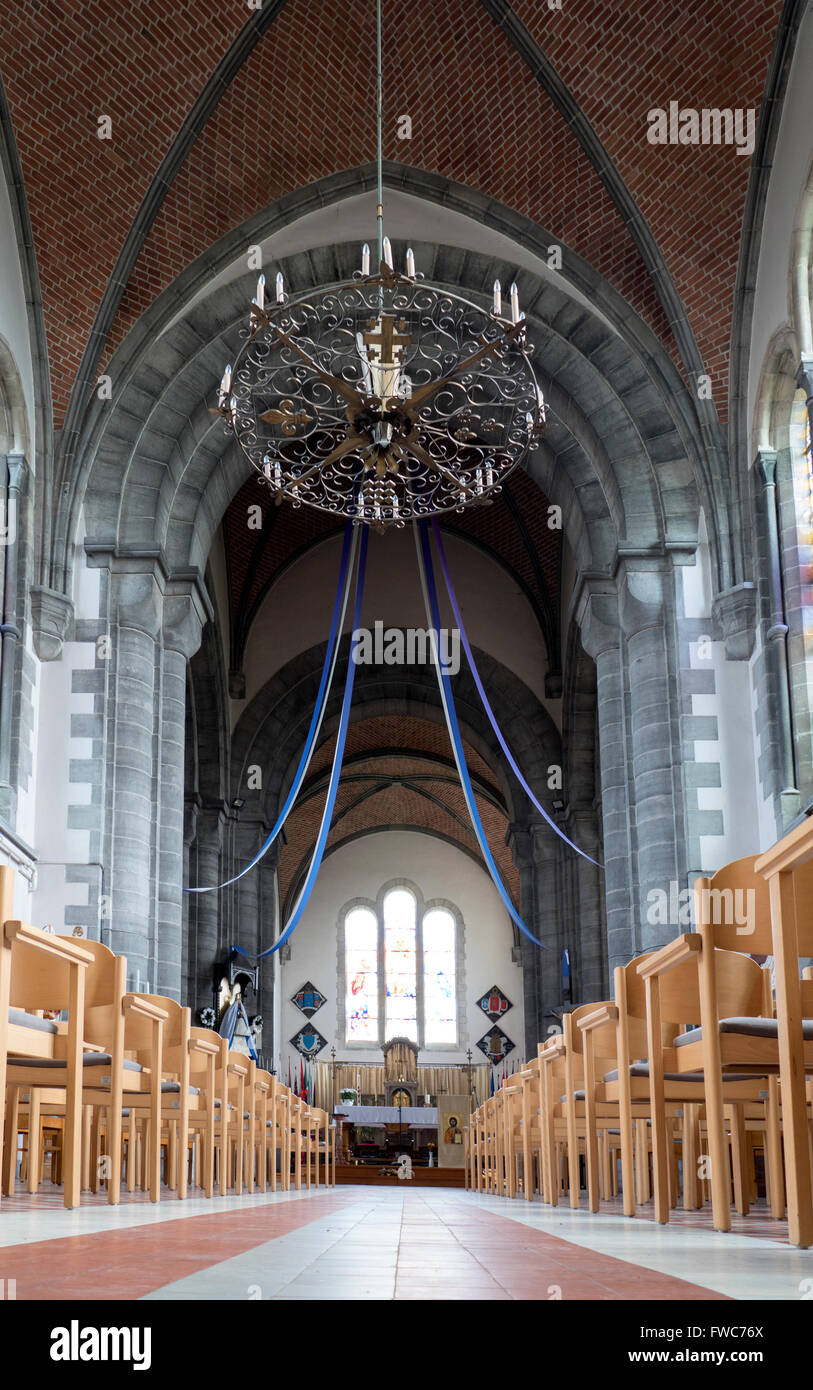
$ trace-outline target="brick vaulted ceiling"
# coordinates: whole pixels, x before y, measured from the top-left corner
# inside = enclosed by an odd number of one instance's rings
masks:
[[[262,0],[259,8],[234,0],[2,0],[1,115],[10,132],[31,229],[22,232],[36,266],[30,298],[41,297],[49,384],[57,451],[68,449],[98,376],[156,297],[211,246],[276,201],[330,176],[369,164],[373,156],[374,0]],[[699,366],[712,375],[717,415],[724,417],[736,280],[751,160],[711,148],[665,149],[646,143],[646,111],[668,106],[761,108],[782,14],[782,0],[563,0],[560,8],[534,0],[384,0],[385,159],[462,185],[533,222],[595,269],[654,333],[685,378]],[[378,825],[423,827],[475,851],[460,793],[453,781],[443,729],[418,719],[395,735],[370,718],[353,727],[331,844]],[[489,513],[451,518],[451,523],[510,567],[537,612],[548,653],[558,649],[559,538],[544,527],[545,498],[523,475]],[[245,505],[259,490],[248,482],[225,517],[233,650],[244,640],[253,612],[279,568],[333,525],[306,508],[262,529],[262,545],[245,526]],[[282,866],[285,891],[295,883],[321,811],[325,767],[314,762],[308,793],[292,818]],[[509,888],[518,887],[505,839],[508,819],[490,772],[469,749],[484,823]],[[412,139],[397,140],[396,120],[403,113],[411,117]],[[102,115],[112,120],[112,139],[97,138]]]
[[[442,836],[479,860],[479,852],[452,759],[447,734],[442,726],[417,717],[376,716],[350,725],[341,780],[327,844],[328,855],[357,835],[388,829],[409,829]],[[308,865],[319,827],[335,741],[332,736],[314,755],[306,782],[286,825],[280,864],[280,876],[283,904],[295,892]],[[509,822],[505,805],[490,768],[470,745],[466,744],[466,756],[484,829],[502,877],[513,898],[518,901],[518,874],[505,838]]]
[[[374,8],[371,0],[264,0],[259,11],[217,0],[7,0],[3,7],[2,77],[27,198],[43,303],[55,427],[61,428],[73,392],[88,393],[102,365],[157,294],[215,241],[275,200],[332,173],[368,163],[372,156]],[[629,205],[643,217],[678,294],[705,368],[721,381],[726,374],[737,261],[750,160],[702,147],[670,151],[646,143],[646,111],[674,99],[694,107],[760,107],[780,15],[780,0],[665,0],[657,5],[631,0],[584,0],[555,9],[538,0],[410,0],[409,4],[385,2],[386,157],[467,185],[525,215],[590,262],[649,324],[684,370],[663,305],[629,225]],[[397,114],[412,116],[412,140],[396,140]],[[585,129],[602,152],[598,171],[586,152]],[[96,138],[101,114],[113,121],[113,139]],[[714,389],[720,413],[727,393]],[[84,353],[86,381],[76,384]]]

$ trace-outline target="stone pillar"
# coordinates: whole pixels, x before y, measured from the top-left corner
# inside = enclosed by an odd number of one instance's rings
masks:
[[[111,587],[111,693],[108,728],[109,850],[111,907],[110,944],[114,952],[128,956],[128,988],[155,988],[155,901],[154,850],[157,829],[155,760],[156,710],[160,689],[160,645],[162,598],[157,578],[150,570],[113,573]]]
[[[222,892],[210,892],[191,895],[189,915],[190,948],[190,974],[194,980],[195,998],[189,1002],[194,1010],[212,1006],[212,978],[214,964],[221,954],[220,927]],[[226,819],[225,806],[203,807],[198,813],[196,839],[190,858],[189,886],[206,887],[220,883],[224,876],[222,869],[223,831]]]
[[[513,927],[513,931],[516,943],[512,951],[512,958],[521,962],[525,1036],[522,1040],[514,1038],[515,1045],[525,1048],[526,1057],[534,1056],[540,1028],[540,988],[541,964],[538,958],[544,954]],[[538,932],[535,876],[532,859],[532,845],[530,829],[527,824],[511,823],[506,840],[519,874],[519,912],[529,929],[542,940]]]
[[[260,962],[259,1010],[263,1017],[263,1055],[272,1066],[279,1067],[281,1039],[281,968],[279,953],[275,952]],[[276,940],[280,932],[278,878],[282,838],[278,837],[257,867],[259,878],[259,893],[258,950],[263,953]],[[264,827],[263,840],[268,832]]]
[[[542,950],[522,935],[515,949],[522,963],[525,1022],[525,1053],[528,1058],[534,1057],[537,1042],[545,1037],[550,1026],[557,1021],[561,1010],[561,957],[564,944],[575,945],[573,940],[565,941],[566,923],[572,919],[563,901],[563,858],[559,842],[548,825],[537,819],[526,825],[512,824],[509,830],[508,843],[520,875],[520,910],[526,925],[543,945]]]
[[[608,959],[609,969],[639,953],[657,947],[677,934],[677,925],[650,924],[647,919],[648,896],[652,889],[668,892],[673,881],[680,891],[688,886],[682,784],[682,754],[676,676],[674,621],[674,582],[671,570],[655,560],[648,564],[643,558],[621,563],[616,581],[584,581],[580,595],[578,614],[583,645],[596,662],[603,825]]]
[[[799,812],[799,794],[795,784],[795,765],[793,743],[787,644],[788,627],[785,617],[782,589],[781,557],[776,496],[776,470],[777,456],[774,450],[759,448],[756,463],[758,476],[762,484],[762,504],[768,552],[767,593],[769,608],[769,621],[764,635],[766,664],[772,713],[770,725],[763,732],[761,743],[762,753],[767,752],[767,745],[772,741],[784,827],[788,826]]]
[[[193,896],[184,892],[182,899],[182,991],[181,1002],[192,1009],[193,1024],[197,1022],[196,1011],[196,985],[194,943],[192,929],[193,914],[192,910]],[[193,860],[193,848],[197,832],[197,823],[201,802],[196,794],[186,798],[184,809],[183,852],[183,885],[190,885]]]
[[[25,585],[25,574],[21,572],[20,558],[26,550],[22,492],[29,466],[23,454],[0,456],[1,491],[3,504],[0,510],[0,527],[3,533],[0,548],[0,812],[8,823],[15,824],[18,787],[12,784],[19,781],[18,770],[21,731],[18,724],[14,745],[13,712],[16,691],[19,684],[19,646],[22,636],[20,624],[25,606],[25,590],[20,591],[20,581]]]
[[[578,1003],[598,1001],[609,997],[609,988],[603,904],[603,874],[599,868],[580,855],[572,857],[571,867],[574,880],[574,901],[569,920],[575,924],[578,947],[576,984],[578,985]],[[596,807],[568,807],[566,834],[593,859],[601,863],[601,846],[599,838]]]
[[[163,600],[162,657],[160,672],[159,726],[157,885],[157,922],[154,990],[180,1001],[182,962],[182,892],[184,865],[184,814],[186,671],[188,661],[200,644],[206,614],[199,604],[195,590],[185,585],[181,588],[170,583]]]

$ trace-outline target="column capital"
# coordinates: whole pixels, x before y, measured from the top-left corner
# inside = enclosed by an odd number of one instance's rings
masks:
[[[579,628],[582,645],[590,657],[595,660],[606,651],[617,648],[620,640],[620,631],[617,587],[614,579],[584,576],[578,588],[575,606],[575,617]]]
[[[20,491],[27,475],[32,474],[26,454],[13,450],[6,455],[9,479],[9,491]]]
[[[764,489],[775,487],[776,479],[777,451],[772,448],[761,446],[757,448],[754,465]]]
[[[511,822],[506,833],[505,842],[511,853],[513,861],[516,867],[520,867],[529,863],[531,854],[531,834],[528,823]]]
[[[712,604],[712,619],[719,627],[725,646],[727,660],[748,661],[754,648],[756,625],[756,585],[748,580],[716,595]]]
[[[34,585],[30,589],[33,640],[36,654],[41,661],[58,660],[73,625],[74,613],[72,600],[64,593],[39,585]]]
[[[660,555],[636,555],[620,556],[613,576],[582,575],[578,585],[574,607],[583,647],[594,660],[607,651],[617,649],[621,641],[663,623],[668,587],[672,582],[673,564],[671,558]]]
[[[142,545],[123,547],[87,540],[84,545],[90,567],[109,569],[114,611],[122,624],[142,630],[156,640],[161,636],[166,649],[180,652],[188,659],[199,648],[204,624],[214,616],[214,608],[198,568],[171,569],[161,547]]]
[[[178,651],[188,660],[200,647],[205,623],[213,617],[213,607],[203,585],[191,578],[168,580],[163,602],[162,629],[164,649]]]
[[[807,402],[809,406],[813,400],[813,356],[802,354],[796,376],[796,383],[799,388],[804,390],[807,398]]]

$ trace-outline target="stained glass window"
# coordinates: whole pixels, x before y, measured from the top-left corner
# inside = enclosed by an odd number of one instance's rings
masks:
[[[397,888],[387,893],[383,902],[386,1005],[385,1042],[393,1037],[405,1037],[418,1042],[417,997],[416,899],[408,890]]]
[[[378,925],[375,913],[364,906],[350,909],[345,918],[346,995],[345,1004],[346,1030],[348,1040],[378,1042],[379,1034],[378,989]]]
[[[380,893],[377,906],[362,904],[348,907],[344,917],[344,945],[345,1041],[378,1047],[395,1037],[408,1038],[426,1049],[459,1047],[457,975],[460,968],[457,918],[452,910],[439,906],[419,907],[419,894],[400,884]]]
[[[457,1040],[456,953],[456,934],[454,917],[447,909],[433,908],[426,912],[423,919],[424,1040],[427,1047],[438,1044],[455,1044]]]

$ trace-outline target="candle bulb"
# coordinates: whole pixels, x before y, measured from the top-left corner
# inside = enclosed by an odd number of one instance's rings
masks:
[[[513,324],[517,324],[520,318],[519,303],[519,296],[517,284],[513,282],[510,288],[511,318]]]
[[[282,273],[278,272],[276,276],[276,302],[280,304],[284,303],[285,296],[284,285],[284,279]]]
[[[390,239],[386,236],[383,240],[383,257],[384,261],[389,268],[393,269],[393,254]]]
[[[231,381],[231,365],[227,365],[224,371],[220,386],[220,391],[221,397],[228,401],[230,395]]]
[[[500,281],[496,280],[493,286],[493,314],[498,317],[502,314],[502,294]]]
[[[415,278],[416,272],[414,252],[410,247],[406,253],[406,273],[409,278]]]
[[[370,247],[366,242],[362,248],[362,253],[361,274],[366,277],[370,272]]]
[[[256,297],[256,302],[257,306],[260,310],[264,310],[265,294],[265,278],[264,274],[261,274],[258,279]]]

